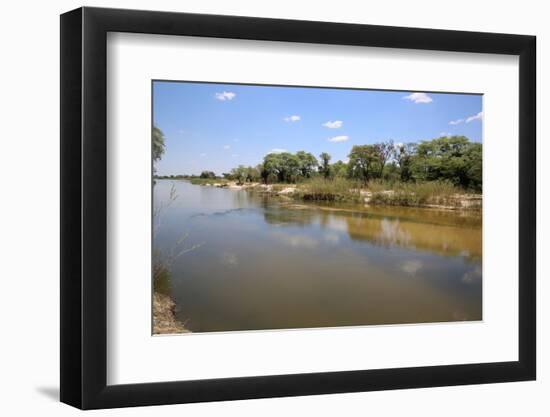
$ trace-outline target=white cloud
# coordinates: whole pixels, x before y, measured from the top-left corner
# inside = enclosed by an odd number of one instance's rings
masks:
[[[301,118],[299,115],[292,115],[284,118],[285,121],[288,122],[296,122],[302,119]]]
[[[230,145],[225,145],[224,144],[223,149],[225,149],[227,150],[231,148]]]
[[[204,157],[208,154],[204,153],[201,153],[200,156],[202,157]]]
[[[463,120],[465,119],[456,119],[458,120],[450,121],[449,124],[452,125],[457,125],[465,121]]]
[[[337,143],[342,142],[344,142],[348,140],[350,138],[347,136],[341,135],[343,136],[336,136],[328,139],[329,142]]]
[[[271,149],[268,153],[283,153],[288,151],[286,149],[278,148],[273,148],[275,149]]]
[[[328,121],[322,125],[325,127],[332,129],[340,128],[343,124],[343,121],[338,120],[334,121]]]
[[[402,98],[406,99],[415,103],[416,104],[424,104],[429,103],[433,101],[433,99],[425,93],[413,93],[411,94]]]
[[[483,116],[483,112],[479,112],[479,113],[473,116],[466,118],[466,123],[469,123],[475,120],[482,120]]]
[[[216,93],[215,96],[216,99],[222,101],[228,101],[232,100],[236,97],[236,93],[223,91],[224,92],[218,93]]]
[[[440,132],[440,137],[450,137],[454,135],[450,132]]]

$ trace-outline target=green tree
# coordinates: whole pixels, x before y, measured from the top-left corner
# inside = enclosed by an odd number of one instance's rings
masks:
[[[261,168],[262,167],[258,166],[255,167],[249,166],[246,171],[246,180],[250,182],[256,182],[260,180],[261,176]]]
[[[470,147],[466,151],[464,156],[466,165],[466,173],[468,180],[468,187],[476,191],[481,192],[482,190],[482,145],[479,143],[472,143]]]
[[[379,171],[377,176],[382,177],[385,165],[388,161],[394,154],[395,150],[393,140],[390,139],[389,141],[377,143],[373,145],[373,149],[376,154],[378,160],[377,163]]]
[[[400,180],[400,170],[396,162],[394,161],[393,161],[386,164],[383,171],[382,178],[386,181],[393,183]]]
[[[153,171],[156,172],[156,168],[154,167],[154,163],[160,160],[165,151],[165,138],[163,132],[157,127],[153,125],[152,136],[152,149],[153,167]]]
[[[406,144],[402,144],[396,145],[395,150],[395,159],[399,168],[400,177],[401,181],[407,181],[411,180],[412,176],[412,167],[411,169],[412,160],[416,152],[416,143],[408,143]]]
[[[281,182],[286,182],[291,183],[296,181],[300,173],[300,162],[297,156],[287,152],[285,152],[280,154],[279,153],[281,162],[280,171],[280,178]]]
[[[348,165],[339,159],[338,161],[331,165],[331,174],[335,177],[346,177],[348,173]]]
[[[354,145],[349,155],[348,174],[351,178],[357,178],[365,182],[369,181],[373,176],[376,167],[379,162],[379,156],[378,152],[373,145]]]
[[[300,174],[300,161],[297,156],[287,152],[275,153],[267,154],[264,158],[262,178],[267,178],[271,183],[274,179],[279,182],[295,182]]]
[[[233,180],[237,181],[238,184],[242,184],[247,181],[248,169],[247,167],[243,165],[239,165],[238,167],[232,169],[230,173]]]
[[[303,151],[298,151],[296,154],[298,161],[299,166],[298,167],[300,174],[303,178],[309,178],[312,174],[317,166],[318,166],[318,162],[316,158],[310,153]]]
[[[200,178],[203,179],[214,179],[216,178],[216,174],[214,172],[210,171],[202,171],[200,175]]]
[[[466,188],[472,188],[481,187],[480,179],[482,158],[481,157],[481,144],[477,144],[470,142],[465,136],[452,136],[450,137],[442,137],[428,141],[421,142],[417,147],[415,157],[413,158],[411,166],[414,179],[427,181],[444,179],[450,181],[456,185]],[[469,175],[475,175],[477,171],[478,176],[474,179]]]
[[[270,153],[264,157],[264,160],[262,166],[262,172],[261,174],[262,178],[266,184],[274,182],[278,180],[279,176],[280,159],[279,154],[275,153]]]
[[[321,164],[319,168],[319,173],[323,175],[325,179],[326,178],[329,178],[331,174],[330,163],[331,156],[328,153],[324,152],[319,155],[319,156],[321,160]]]

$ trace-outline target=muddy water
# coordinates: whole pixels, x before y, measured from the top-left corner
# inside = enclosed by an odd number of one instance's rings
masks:
[[[154,252],[170,265],[170,279],[160,285],[176,302],[178,319],[194,332],[320,327],[482,320],[482,246],[481,219],[480,214],[405,208],[366,208],[360,205],[332,205],[310,204],[239,191],[192,185],[184,181],[158,180],[154,188],[154,204],[157,214],[154,227]]]

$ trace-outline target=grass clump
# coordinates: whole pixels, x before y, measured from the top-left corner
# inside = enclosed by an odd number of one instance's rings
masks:
[[[455,207],[460,206],[460,195],[464,194],[464,190],[447,181],[413,182],[396,182],[391,184],[378,181],[370,181],[367,188],[372,194],[369,203],[376,204],[406,206],[441,205],[451,206]]]
[[[360,184],[356,181],[344,178],[339,178],[327,179],[316,177],[307,180],[299,184],[295,193],[294,196],[299,199],[315,201],[350,201],[359,202],[361,199],[360,188]]]
[[[226,184],[229,182],[225,179],[217,178],[193,178],[189,179],[189,182],[194,185],[204,185],[211,184],[209,185],[218,184]]]

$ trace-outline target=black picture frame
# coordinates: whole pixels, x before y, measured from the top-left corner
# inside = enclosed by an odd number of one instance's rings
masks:
[[[321,394],[534,380],[536,376],[536,39],[532,36],[273,19],[84,7],[61,15],[61,368],[61,401],[82,409],[89,409]],[[107,262],[107,180],[106,41],[108,32],[120,32],[328,44],[517,55],[519,59],[519,294],[519,361],[504,362],[282,375],[119,385],[107,386]]]

